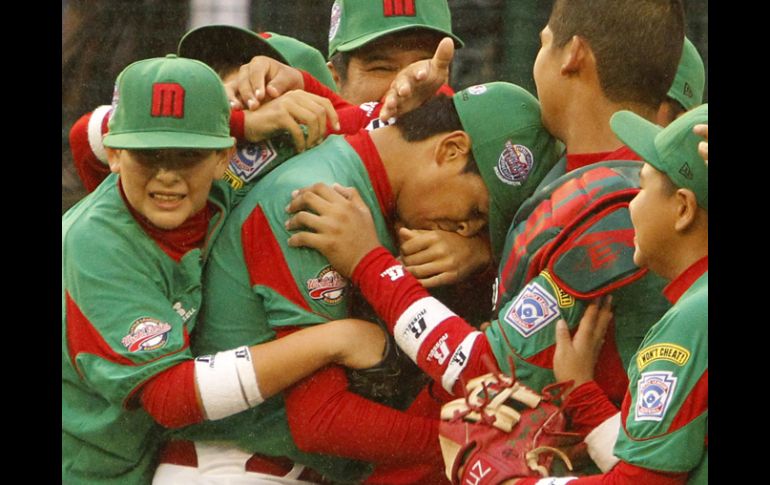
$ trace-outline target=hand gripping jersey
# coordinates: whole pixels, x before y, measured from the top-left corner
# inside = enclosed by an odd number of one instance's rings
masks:
[[[195,352],[214,352],[234,347],[232,343],[252,345],[275,338],[276,329],[316,324],[348,317],[349,283],[331,267],[326,259],[315,250],[288,247],[287,240],[290,234],[283,226],[289,215],[285,212],[293,190],[320,182],[355,187],[372,212],[379,238],[391,252],[397,251],[390,231],[391,223],[388,219],[393,210],[389,184],[380,161],[372,162],[374,147],[367,133],[347,137],[331,136],[321,146],[292,158],[259,181],[231,214],[215,244],[205,273],[204,310],[206,324],[197,329],[194,341]],[[282,395],[277,395],[257,407],[226,419],[193,426],[182,432],[186,439],[223,439],[234,443],[248,452],[287,457],[312,468],[336,481],[345,482],[357,479],[370,470],[369,466],[357,461],[301,452],[294,443],[289,429]]]
[[[589,299],[612,292],[615,314],[597,368],[596,380],[614,402],[619,404],[627,388],[625,369],[649,327],[665,312],[669,305],[661,294],[665,283],[662,279],[635,266],[633,262],[633,230],[627,208],[629,201],[637,194],[640,163],[635,161],[606,161],[571,171],[538,190],[517,212],[507,237],[499,272],[495,303],[497,317],[486,333],[498,363],[508,372],[508,355],[514,355],[517,379],[536,390],[553,382],[552,359],[555,346],[555,331],[553,325],[560,318],[564,318],[572,330],[576,328]]]
[[[231,204],[231,193],[223,182],[214,182],[208,199],[218,210],[210,220],[204,251],[191,249],[178,261],[169,256],[140,226],[129,211],[120,193],[117,175],[112,174],[92,193],[68,211],[62,218],[62,474],[64,483],[149,483],[155,464],[155,456],[163,430],[133,398],[136,391],[151,378],[175,365],[192,358],[188,336],[195,326],[201,307],[201,267],[207,256],[208,242],[215,237]]]
[[[707,446],[708,434],[708,279],[707,258],[698,262],[691,270],[702,273],[678,299],[668,312],[651,328],[628,367],[629,391],[621,407],[621,429],[613,453],[623,461],[649,469],[678,472],[691,471],[688,483],[707,484],[708,458]]]

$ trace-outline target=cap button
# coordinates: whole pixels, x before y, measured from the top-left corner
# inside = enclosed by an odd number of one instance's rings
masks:
[[[164,56],[167,58],[174,59],[172,58],[176,58],[179,57],[175,54],[171,53]]]

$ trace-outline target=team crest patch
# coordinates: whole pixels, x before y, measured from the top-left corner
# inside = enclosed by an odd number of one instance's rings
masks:
[[[510,140],[505,142],[505,147],[500,155],[497,165],[494,169],[495,174],[504,183],[509,185],[518,186],[522,184],[527,179],[534,162],[533,156],[530,150],[524,145],[512,144]]]
[[[237,148],[236,152],[231,159],[229,169],[237,177],[245,182],[249,182],[255,178],[262,170],[266,166],[277,157],[277,153],[273,145],[269,142],[249,143]]]
[[[635,412],[635,419],[638,421],[661,421],[665,414],[676,386],[677,378],[673,376],[672,372],[664,371],[659,372],[650,372],[642,373],[637,384],[637,402]]]
[[[134,321],[127,335],[120,340],[129,352],[135,352],[143,350],[154,350],[162,347],[167,343],[168,337],[168,333],[171,329],[171,325],[145,316]]]
[[[503,319],[524,337],[527,338],[541,329],[560,315],[556,299],[552,296],[537,283],[531,283],[519,294]]]
[[[321,300],[328,304],[335,304],[341,301],[347,286],[347,280],[330,266],[328,266],[321,270],[317,277],[307,280],[307,289],[310,297],[314,300]]]
[[[338,0],[336,0],[332,6],[331,11],[331,16],[328,41],[331,41],[336,35],[339,28],[342,10],[342,6]]]
[[[473,95],[480,95],[486,92],[488,88],[484,85],[475,85],[468,88],[468,92]]]

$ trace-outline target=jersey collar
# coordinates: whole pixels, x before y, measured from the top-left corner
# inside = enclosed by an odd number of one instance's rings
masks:
[[[664,296],[674,305],[678,300],[695,282],[699,278],[708,270],[708,254],[694,263],[667,285],[663,291]]]
[[[627,160],[642,161],[641,157],[623,144],[619,149],[608,152],[602,152],[578,154],[567,154],[567,162],[566,169],[568,172],[588,165],[604,161],[613,160]]]
[[[392,189],[385,170],[382,160],[376,147],[370,136],[369,132],[362,130],[357,133],[345,136],[345,139],[357,153],[361,159],[368,174],[382,213],[390,228],[392,227],[395,219],[395,200],[393,196]]]

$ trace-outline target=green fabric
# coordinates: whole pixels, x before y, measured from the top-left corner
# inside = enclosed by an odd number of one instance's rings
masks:
[[[285,210],[293,190],[319,182],[356,187],[365,203],[371,208],[380,241],[393,253],[396,249],[367,173],[358,155],[342,136],[333,135],[320,146],[305,152],[287,161],[260,180],[233,211],[214,246],[204,279],[205,325],[199,326],[194,337],[194,352],[206,354],[245,344],[251,345],[273,339],[276,327],[312,325],[348,316],[348,287],[339,300],[333,303],[312,299],[308,293],[308,281],[315,280],[330,264],[319,252],[309,249],[288,247],[287,240],[290,234],[283,225],[288,216]],[[187,428],[180,433],[187,439],[212,439],[216,437],[234,442],[246,450],[272,456],[283,456],[306,465],[341,483],[359,479],[371,470],[370,465],[353,460],[299,452],[291,439],[282,400],[274,397],[270,406],[262,405],[229,418]],[[244,247],[243,228],[250,223],[252,214],[257,208],[263,212],[270,227],[270,234],[258,234],[260,242],[273,237],[290,272],[289,277],[312,312],[299,307],[271,287],[251,284],[244,253],[255,249]],[[279,261],[269,261],[260,270],[277,278],[281,277]]]
[[[104,138],[104,145],[108,147],[130,149],[195,148],[202,149],[217,149],[230,148],[235,142],[229,134],[230,106],[220,79],[214,71],[202,62],[170,54],[163,58],[153,58],[134,62],[122,71],[117,80],[112,115],[109,124],[109,132]]]
[[[610,121],[611,127],[620,140],[641,156],[645,161],[668,176],[676,186],[692,190],[695,194],[699,205],[708,211],[708,166],[697,152],[698,143],[704,140],[692,132],[695,125],[708,123],[708,104],[704,104],[683,115],[664,129],[629,111],[621,111],[614,114]]]
[[[149,483],[155,467],[155,457],[163,432],[150,416],[129,398],[142,383],[175,365],[192,358],[191,350],[185,347],[185,334],[195,327],[201,304],[201,250],[190,250],[178,264],[164,253],[131,216],[119,192],[116,176],[112,174],[96,190],[67,212],[62,219],[62,474],[64,483]],[[130,349],[130,337],[137,334],[131,329],[138,322],[151,326],[169,325],[171,329],[160,338],[157,347]],[[230,206],[229,191],[224,183],[216,181],[209,199],[221,209],[209,224],[209,237],[215,237],[226,209]],[[67,312],[67,294],[99,337],[82,337],[74,315]],[[94,344],[103,339],[103,345],[96,349]]]
[[[685,38],[682,55],[677,70],[674,81],[668,93],[668,97],[673,99],[680,103],[686,110],[690,110],[702,103],[705,84],[705,70],[703,61],[694,44],[686,37]]]
[[[503,82],[492,82],[467,88],[455,94],[453,101],[464,129],[472,139],[472,151],[483,180],[489,192],[489,227],[493,256],[499,259],[508,229],[515,213],[523,201],[531,195],[542,179],[557,162],[563,149],[560,143],[546,131],[541,122],[540,106],[536,98],[519,86]]]
[[[190,30],[184,35],[178,45],[178,56],[199,60],[211,66],[228,64],[235,67],[248,63],[253,57],[261,55],[267,56],[294,67],[306,71],[336,93],[336,86],[321,52],[312,46],[291,37],[269,32],[257,33],[247,29],[231,25],[207,25]]]
[[[389,0],[384,2],[353,0],[335,0],[331,10],[331,20],[329,32],[329,59],[337,52],[348,52],[359,48],[385,35],[419,28],[433,31],[453,38],[457,47],[463,47],[463,42],[452,33],[450,10],[446,0]]]
[[[704,458],[708,416],[707,395],[698,398],[683,407],[695,386],[708,370],[708,273],[703,274],[652,328],[640,346],[637,357],[628,365],[630,406],[613,453],[623,461],[650,469],[677,472],[690,471],[697,467]],[[684,419],[685,424],[672,431],[671,427],[678,419]],[[694,410],[704,405],[705,411],[685,419]],[[656,348],[677,350],[677,352],[650,352]]]

